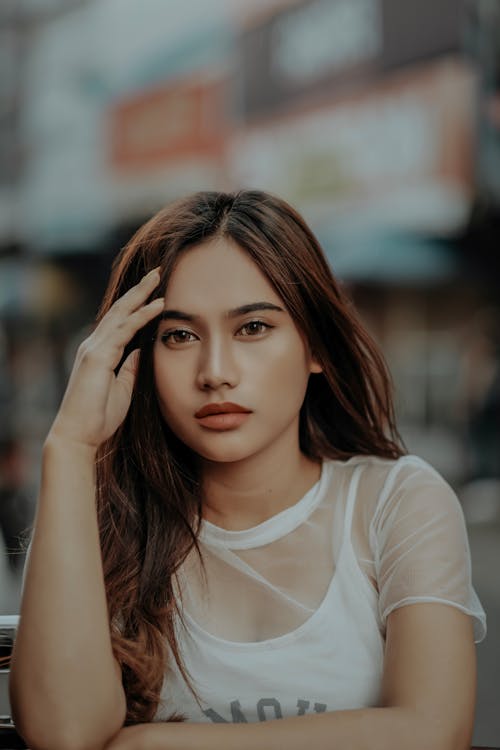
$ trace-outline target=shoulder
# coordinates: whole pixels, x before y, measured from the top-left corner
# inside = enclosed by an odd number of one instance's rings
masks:
[[[429,462],[414,454],[407,454],[395,459],[384,458],[372,455],[353,457],[346,461],[330,460],[330,477],[337,476],[337,486],[341,483],[346,493],[350,492],[355,497],[356,513],[362,516],[365,524],[379,529],[390,519],[395,520],[395,512],[403,513],[413,507],[418,507],[421,513],[426,507],[431,514],[442,511],[460,513],[461,507],[453,489],[443,477]]]
[[[454,490],[442,475],[427,461],[415,455],[410,454],[403,456],[396,460],[386,462],[382,478],[379,479],[376,496],[371,498],[370,509],[370,535],[373,543],[376,538],[379,545],[390,537],[398,538],[404,535],[409,539],[412,535],[423,536],[427,533],[437,538],[439,533],[451,535],[464,541],[465,535],[465,522],[460,502]]]
[[[335,459],[325,459],[331,476],[350,481],[354,479],[358,483],[371,487],[371,495],[375,494],[378,490],[387,492],[410,477],[416,482],[420,481],[424,484],[430,482],[436,483],[449,487],[446,481],[432,465],[422,458],[413,454],[406,454],[396,459],[385,458],[374,455],[356,455],[344,461]]]
[[[422,458],[413,454],[406,454],[396,459],[382,457],[375,455],[356,455],[346,460],[330,459],[325,459],[326,463],[331,466],[333,471],[353,474],[354,472],[372,477],[379,477],[384,480],[394,476],[401,472],[405,472],[418,473],[440,479],[444,481],[440,474],[432,465]]]

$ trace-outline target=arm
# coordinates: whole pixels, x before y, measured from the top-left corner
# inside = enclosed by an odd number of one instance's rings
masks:
[[[94,466],[97,447],[114,433],[128,412],[137,364],[137,351],[129,356],[116,377],[114,371],[121,358],[125,346],[137,331],[160,312],[163,300],[143,304],[159,282],[158,273],[150,274],[114,304],[87,340],[80,346],[63,401],[44,446],[41,487],[21,604],[20,620],[12,657],[9,687],[13,718],[21,734],[33,750],[96,750],[118,731],[125,719],[126,705],[119,665],[113,657],[96,511]]]
[[[125,699],[121,681],[121,671],[112,654],[95,504],[94,469],[94,452],[84,446],[65,444],[51,436],[44,445],[41,487],[21,606],[20,623],[13,651],[10,680],[10,696],[15,723],[30,747],[70,748],[78,739],[82,723],[87,724],[97,736],[109,737],[122,726],[125,716]]]
[[[388,618],[381,707],[307,715],[253,724],[149,724],[125,728],[105,750],[225,750],[254,750],[263,746],[268,750],[304,750],[304,746],[316,750],[458,750],[469,750],[472,735],[475,699],[475,650],[470,617],[452,606],[426,603],[406,606],[393,611]]]

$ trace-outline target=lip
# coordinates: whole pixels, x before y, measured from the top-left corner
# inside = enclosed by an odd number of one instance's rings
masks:
[[[204,406],[196,412],[194,416],[199,419],[209,416],[232,413],[249,413],[251,410],[238,404],[227,402],[222,402],[218,403],[211,403]]]
[[[199,424],[203,427],[211,430],[224,431],[232,430],[239,427],[250,417],[250,412],[244,411],[246,412],[222,412],[205,416],[198,419]]]

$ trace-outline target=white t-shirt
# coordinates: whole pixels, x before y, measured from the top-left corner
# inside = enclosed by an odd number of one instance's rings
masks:
[[[380,700],[386,619],[394,608],[418,602],[442,602],[473,616],[476,643],[485,638],[486,616],[471,584],[470,554],[461,505],[450,487],[430,465],[414,455],[395,460],[358,456],[346,461],[324,460],[319,481],[297,503],[255,527],[239,531],[227,531],[203,520],[200,541],[206,575],[204,580],[195,551],[190,554],[178,574],[177,589],[182,598],[186,629],[178,622],[177,635],[182,657],[200,700],[199,705],[182,678],[172,656],[165,679],[155,720],[163,720],[176,711],[192,722],[253,722],[309,713],[376,706]]]

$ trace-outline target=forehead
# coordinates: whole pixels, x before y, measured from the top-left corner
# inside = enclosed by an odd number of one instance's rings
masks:
[[[224,238],[217,238],[189,249],[182,254],[173,269],[167,288],[165,298],[168,306],[190,305],[193,309],[210,305],[227,309],[258,299],[277,303],[282,302],[270,282],[247,252],[230,239]]]

